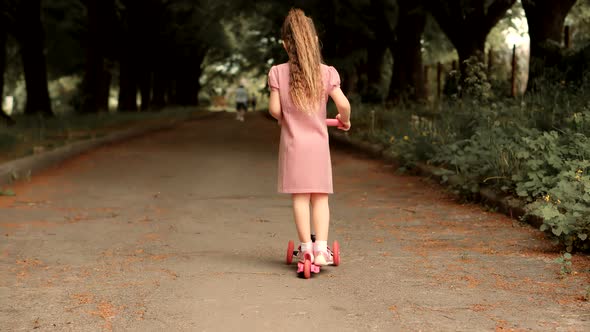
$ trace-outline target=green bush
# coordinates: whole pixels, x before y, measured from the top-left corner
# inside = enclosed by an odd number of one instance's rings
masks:
[[[544,222],[541,229],[552,233],[565,246],[567,251],[590,249],[590,134],[590,99],[587,94],[590,82],[575,87],[562,82],[548,83],[522,98],[494,98],[482,77],[470,83],[470,95],[439,104],[435,109],[426,105],[401,104],[393,108],[371,105],[358,105],[354,107],[353,128],[351,134],[365,140],[380,143],[391,152],[406,166],[410,167],[419,162],[433,164],[443,168],[443,180],[455,173],[461,181],[453,181],[454,189],[469,196],[478,192],[481,186],[490,186],[525,200],[528,215],[541,217]]]
[[[17,137],[14,134],[6,132],[0,132],[0,150],[8,149],[13,147],[18,141]]]

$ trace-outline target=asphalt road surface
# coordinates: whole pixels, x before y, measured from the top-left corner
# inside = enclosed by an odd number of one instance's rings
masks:
[[[590,259],[583,255],[574,255],[572,274],[561,276],[555,260],[561,253],[539,231],[477,205],[458,203],[439,186],[419,178],[395,173],[391,166],[340,148],[332,148],[335,193],[331,198],[331,240],[340,240],[342,266],[326,268],[308,280],[296,277],[295,265],[287,266],[284,261],[288,240],[297,238],[288,196],[276,194],[276,171],[279,127],[261,114],[248,113],[246,123],[237,122],[230,113],[221,114],[93,151],[14,186],[16,197],[0,197],[0,331],[301,331],[305,330],[354,331],[589,331]]]

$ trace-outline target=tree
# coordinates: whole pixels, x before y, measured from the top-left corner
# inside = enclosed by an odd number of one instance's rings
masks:
[[[44,33],[44,52],[46,56],[46,63],[48,80],[51,81],[67,76],[78,74],[83,71],[86,57],[85,53],[87,38],[87,9],[82,2],[88,0],[52,0],[50,1],[41,1],[41,16]]]
[[[210,49],[227,47],[224,30],[220,22],[224,16],[236,14],[232,9],[238,4],[242,5],[246,2],[216,2],[204,0],[197,1],[183,0],[152,0],[146,1],[126,0],[121,2],[123,6],[121,10],[121,20],[123,41],[118,49],[119,69],[119,111],[137,111],[137,91],[141,96],[141,109],[147,109],[153,101],[155,108],[160,108],[167,104],[190,105],[197,105],[199,92],[201,88],[200,80],[203,62]]]
[[[320,39],[322,43],[322,53],[326,61],[338,69],[342,83],[342,89],[346,94],[363,93],[364,86],[358,84],[362,81],[363,71],[366,67],[368,42],[374,36],[368,23],[371,16],[371,3],[367,1],[352,0],[342,1],[333,0],[329,1],[313,0],[311,1],[294,1],[297,6],[305,10],[306,14],[313,18]],[[281,13],[282,19],[286,15],[287,10]]]
[[[25,115],[40,114],[44,116],[53,116],[49,96],[47,82],[47,72],[45,60],[44,49],[43,27],[41,21],[41,0],[22,0],[18,2],[16,9],[16,20],[18,27],[17,38],[19,42],[25,77],[27,96],[25,111]]]
[[[9,6],[9,1],[4,2],[0,8],[0,107],[4,99],[4,75],[6,68],[6,52],[9,24],[11,20],[11,9]],[[8,124],[14,124],[14,120],[10,116],[0,109],[0,118]]]
[[[367,78],[367,88],[362,96],[362,100],[368,102],[381,102],[384,98],[382,88],[383,66],[386,52],[390,48],[390,44],[386,41],[393,39],[395,27],[398,20],[398,7],[396,1],[380,0],[370,0],[369,12],[366,19],[371,31],[371,36],[367,40],[366,74]]]
[[[383,68],[382,64],[385,53],[389,46],[386,40],[391,38],[393,28],[397,20],[397,6],[395,0],[303,0],[289,1],[267,0],[253,3],[249,2],[241,6],[236,6],[237,11],[255,21],[248,24],[251,31],[259,32],[258,37],[242,32],[243,36],[253,37],[239,40],[243,42],[252,42],[255,47],[235,49],[245,58],[244,63],[254,64],[262,71],[267,71],[270,65],[287,60],[283,47],[279,44],[281,27],[290,7],[300,8],[313,19],[321,44],[322,55],[325,62],[337,68],[341,77],[342,87],[344,93],[360,95],[363,100],[378,101],[383,100],[383,90],[381,79]],[[265,49],[265,51],[254,50],[256,47]],[[239,57],[231,57],[233,61]]]
[[[115,13],[114,0],[84,0],[87,10],[87,16],[88,26],[87,31],[86,58],[85,71],[82,86],[82,100],[81,111],[85,113],[91,113],[104,112],[108,111],[108,106],[109,90],[111,79],[111,75],[106,65],[110,54],[109,43],[113,36],[111,27],[115,24],[114,17]]]
[[[119,63],[119,89],[118,110],[123,112],[128,111],[137,111],[137,96],[139,67],[139,63],[140,59],[143,55],[140,35],[141,31],[140,21],[142,12],[142,3],[138,0],[127,0],[122,3],[124,7],[120,14],[122,18],[121,41],[117,50]]]
[[[4,75],[6,64],[6,53],[7,33],[6,28],[3,27],[1,22],[0,25],[0,107],[4,98],[3,89],[4,91]],[[8,124],[14,124],[14,120],[7,114],[2,110],[0,110],[0,119],[1,119]]]
[[[463,77],[465,73],[465,61],[474,56],[483,62],[485,49],[485,44],[487,36],[490,31],[504,15],[509,8],[517,1],[515,0],[451,0],[447,1],[435,0],[425,0],[426,6],[441,28],[457,50],[459,57],[460,67]]]
[[[412,100],[418,100],[426,98],[426,93],[424,83],[424,78],[422,56],[422,47],[421,43],[426,21],[426,14],[419,2],[405,0],[399,2],[400,15],[394,40],[391,47],[394,58],[394,64],[392,77],[388,97],[388,101],[395,102],[402,98],[408,98]]]
[[[202,72],[202,64],[208,52],[213,48],[224,48],[226,44],[225,35],[220,21],[228,12],[232,4],[220,3],[214,3],[206,1],[201,1],[195,6],[191,2],[185,3],[181,2],[176,6],[172,6],[173,16],[178,25],[174,33],[175,51],[172,53],[174,60],[170,67],[171,79],[169,93],[170,98],[173,103],[184,106],[198,105],[198,97],[201,87],[200,80]]]
[[[523,0],[522,4],[525,11],[528,23],[531,46],[531,55],[529,77],[530,86],[535,86],[536,80],[545,70],[545,67],[552,67],[557,65],[562,61],[561,50],[561,44],[563,33],[563,29],[565,18],[572,7],[576,2],[576,0]]]

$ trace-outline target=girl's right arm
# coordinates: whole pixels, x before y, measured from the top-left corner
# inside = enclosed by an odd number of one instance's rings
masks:
[[[279,91],[275,89],[272,89],[270,93],[269,102],[269,111],[272,116],[279,121],[281,121],[282,116]]]
[[[350,104],[348,100],[342,91],[340,87],[335,87],[330,91],[330,96],[334,102],[337,108],[339,113],[336,117],[344,125],[337,127],[340,129],[345,131],[349,130],[351,126],[350,117],[351,109]]]

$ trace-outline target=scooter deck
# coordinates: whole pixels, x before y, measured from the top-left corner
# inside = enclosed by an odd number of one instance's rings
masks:
[[[318,265],[311,264],[311,269],[309,270],[313,273],[319,273],[321,269],[322,268]],[[297,265],[297,273],[303,273],[304,271],[304,263],[300,262],[298,262]]]

